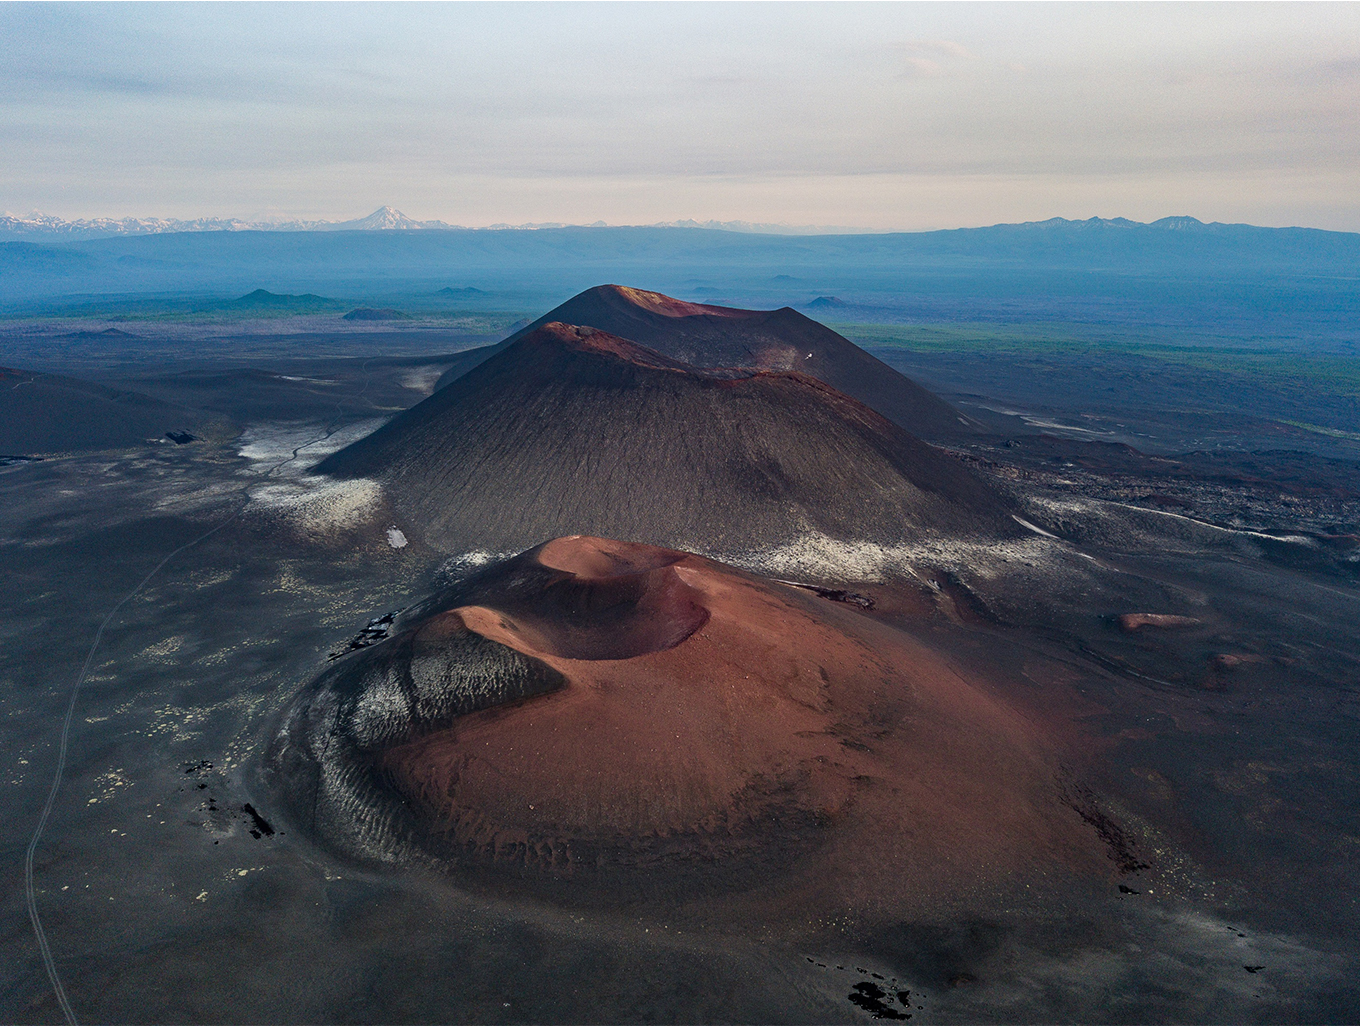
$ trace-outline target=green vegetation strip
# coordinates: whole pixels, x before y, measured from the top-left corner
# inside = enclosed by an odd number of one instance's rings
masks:
[[[1360,440],[1360,433],[1331,428],[1292,420],[1280,419],[1278,422],[1321,435],[1352,440]]]
[[[1070,325],[915,325],[835,324],[832,328],[861,345],[895,348],[925,354],[993,355],[1014,358],[1068,358],[1114,356],[1162,361],[1216,375],[1231,376],[1282,389],[1297,388],[1321,389],[1333,396],[1360,400],[1360,354],[1309,351],[1302,345],[1292,348],[1245,339],[1234,345],[1157,339],[1111,332],[1076,334]]]

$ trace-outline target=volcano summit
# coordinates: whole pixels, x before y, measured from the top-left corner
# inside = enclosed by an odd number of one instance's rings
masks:
[[[613,284],[594,287],[573,297],[498,344],[496,351],[505,348],[552,322],[589,326],[633,341],[696,368],[747,368],[772,371],[795,371],[814,378],[859,401],[911,433],[927,438],[951,438],[974,433],[979,427],[952,406],[827,327],[789,307],[763,311],[688,303],[659,293]],[[461,370],[461,366],[440,382],[449,383]]]

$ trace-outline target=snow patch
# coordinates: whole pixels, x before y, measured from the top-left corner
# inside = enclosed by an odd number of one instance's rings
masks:
[[[1012,515],[1012,518],[1023,527],[1038,535],[1052,539],[1057,539],[1057,536],[1016,515]]]

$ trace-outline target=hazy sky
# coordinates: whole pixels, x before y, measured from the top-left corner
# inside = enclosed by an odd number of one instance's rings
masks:
[[[639,223],[688,218],[913,229],[1093,215],[1151,220],[1166,215],[1360,230],[1360,4],[569,4],[41,5],[0,3],[0,210],[79,216],[200,216],[350,218],[390,203],[412,216],[468,224],[538,221]]]

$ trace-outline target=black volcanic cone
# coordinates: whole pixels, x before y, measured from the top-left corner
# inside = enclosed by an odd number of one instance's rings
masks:
[[[789,543],[811,536],[890,545],[927,536],[1012,534],[1017,530],[1006,501],[956,461],[814,378],[795,373],[698,370],[604,332],[554,323],[536,330],[370,435],[325,459],[315,471],[338,477],[377,477],[392,502],[429,544],[448,550],[516,551],[559,535],[585,534],[730,554]]]
[[[558,322],[589,326],[641,344],[697,368],[740,367],[799,372],[815,378],[856,399],[912,433],[927,438],[945,438],[973,432],[977,426],[943,400],[825,326],[788,307],[770,311],[756,311],[688,303],[656,293],[617,285],[603,285],[582,292],[506,339],[500,347],[508,346],[547,323]]]
[[[165,437],[169,432],[193,434],[204,429],[204,417],[179,406],[136,392],[114,389],[75,378],[0,367],[0,455],[10,455],[124,448]]]

